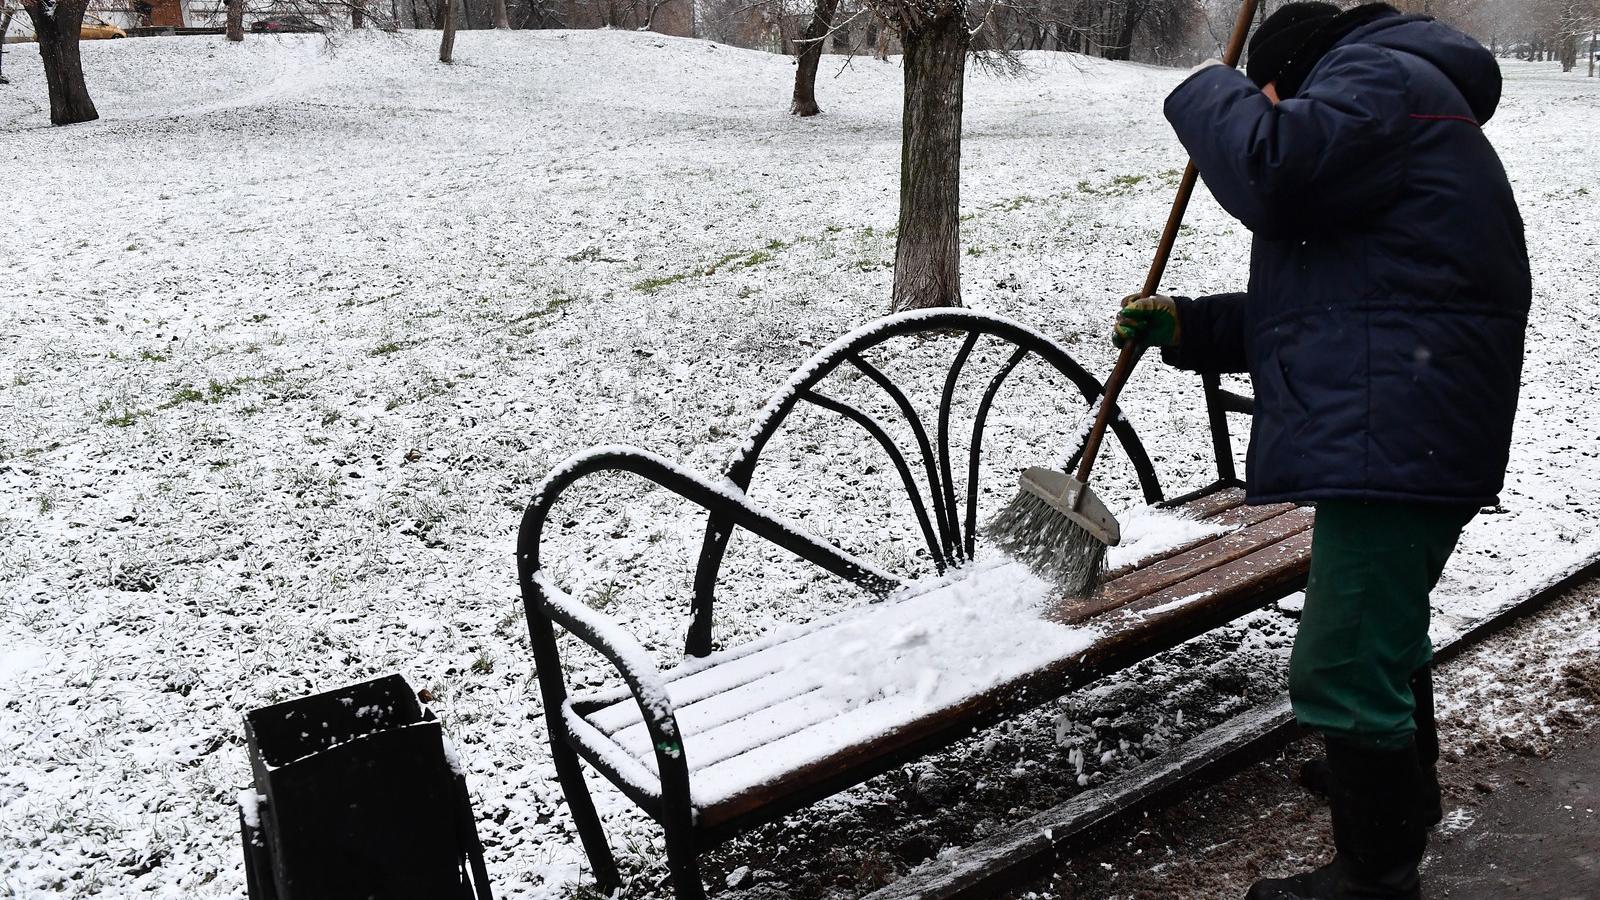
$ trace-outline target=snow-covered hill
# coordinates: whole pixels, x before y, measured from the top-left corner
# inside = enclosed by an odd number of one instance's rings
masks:
[[[579,875],[581,857],[550,768],[511,565],[511,538],[531,484],[567,453],[601,442],[634,442],[710,472],[725,459],[777,383],[819,345],[886,310],[898,186],[899,64],[826,59],[819,85],[824,117],[788,117],[789,59],[637,32],[470,32],[459,35],[455,67],[435,63],[432,34],[319,37],[146,39],[85,44],[84,63],[101,121],[50,129],[36,48],[8,46],[0,112],[0,666],[0,886],[15,896],[242,896],[233,795],[248,780],[239,715],[251,707],[397,670],[430,691],[467,763],[500,897],[556,897]],[[1070,343],[1091,372],[1110,368],[1104,331],[1114,299],[1138,287],[1184,157],[1160,119],[1159,102],[1182,72],[1039,54],[1021,79],[970,78],[963,189],[966,302],[1034,324]],[[1439,593],[1440,628],[1454,627],[1493,597],[1595,549],[1600,418],[1591,309],[1600,290],[1592,176],[1600,167],[1600,85],[1549,67],[1508,63],[1507,101],[1488,131],[1503,151],[1528,220],[1538,294],[1507,512],[1479,518]],[[557,574],[668,657],[680,638],[698,525],[680,506],[617,480],[572,514]],[[836,478],[880,463],[867,448],[809,420],[775,449],[757,498],[894,563],[909,562],[916,536],[873,487]],[[717,625],[728,642],[860,601],[854,594],[736,541]],[[1148,364],[1123,400],[1173,493],[1206,482],[1208,449],[1195,381]],[[1187,294],[1239,286],[1248,236],[1202,196],[1169,269],[1170,289]],[[990,427],[995,469],[1054,456],[1051,438],[1079,412],[1067,397],[1038,393],[998,410]],[[658,864],[651,826],[612,791],[600,793],[613,838],[636,870]],[[1136,498],[1125,462],[1114,458],[1097,478],[1123,509]],[[600,679],[603,670],[578,656],[575,678]],[[1273,662],[1286,652],[1280,639],[1255,648]]]

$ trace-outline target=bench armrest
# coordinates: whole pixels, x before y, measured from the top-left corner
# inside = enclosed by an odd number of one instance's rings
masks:
[[[544,571],[536,571],[531,576],[535,591],[534,602],[542,613],[600,653],[617,668],[638,706],[658,757],[682,758],[681,736],[665,681],[650,655],[631,633],[614,620],[579,601],[553,583]],[[641,794],[659,799],[661,790],[646,771],[626,756],[607,761],[613,772]],[[561,711],[564,724],[572,731],[590,727],[572,710],[570,701],[563,701]]]
[[[553,740],[574,732],[573,720],[582,719],[571,711],[552,624],[557,623],[606,657],[619,671],[638,704],[655,752],[660,779],[660,788],[638,783],[641,773],[613,763],[607,766],[644,806],[651,800],[668,815],[690,814],[688,776],[680,734],[665,683],[656,664],[635,638],[617,623],[567,594],[551,580],[540,564],[541,535],[550,510],[565,490],[588,475],[604,471],[620,471],[639,475],[841,577],[880,594],[904,585],[904,581],[756,505],[731,481],[713,482],[654,453],[631,446],[601,446],[575,455],[553,469],[537,487],[519,528],[517,559],[524,603],[547,720]]]

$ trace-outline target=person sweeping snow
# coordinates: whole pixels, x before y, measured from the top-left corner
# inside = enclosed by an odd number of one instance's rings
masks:
[[[1133,339],[1161,346],[1167,364],[1204,373],[1250,372],[1256,397],[1246,471],[1248,502],[1315,501],[1317,512],[1305,605],[1290,664],[1290,696],[1298,721],[1324,735],[1327,762],[1307,767],[1329,794],[1336,856],[1316,871],[1256,882],[1247,899],[1420,898],[1419,868],[1430,827],[1441,819],[1430,663],[1429,596],[1463,529],[1479,508],[1495,504],[1503,484],[1518,394],[1531,286],[1522,222],[1502,164],[1480,129],[1498,106],[1502,78],[1493,56],[1476,41],[1440,23],[1375,3],[1342,12],[1328,3],[1302,2],[1280,7],[1252,36],[1246,73],[1221,65],[1202,66],[1167,97],[1164,112],[1219,203],[1254,233],[1248,291],[1192,299],[1158,296],[1126,301],[1112,333],[1118,346]]]

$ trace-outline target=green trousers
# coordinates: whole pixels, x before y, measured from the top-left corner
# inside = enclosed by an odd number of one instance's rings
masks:
[[[1475,507],[1440,506],[1397,502],[1327,501],[1318,501],[1305,606],[1291,657],[1289,687],[1293,710],[1301,725],[1336,738],[1383,750],[1406,745],[1415,731],[1411,675],[1432,661],[1429,596]]]

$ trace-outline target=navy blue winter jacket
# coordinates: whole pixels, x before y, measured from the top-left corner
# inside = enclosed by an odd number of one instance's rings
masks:
[[[1522,222],[1500,160],[1479,129],[1499,104],[1501,78],[1495,59],[1476,41],[1427,17],[1392,14],[1355,29],[1326,54],[1294,97],[1274,106],[1241,72],[1218,65],[1200,70],[1169,95],[1164,111],[1216,199],[1254,233],[1248,292],[1179,301],[1181,345],[1164,352],[1169,364],[1202,372],[1250,372],[1256,401],[1247,461],[1247,493],[1251,503],[1338,498],[1491,505],[1502,487],[1519,387],[1531,286]]]

